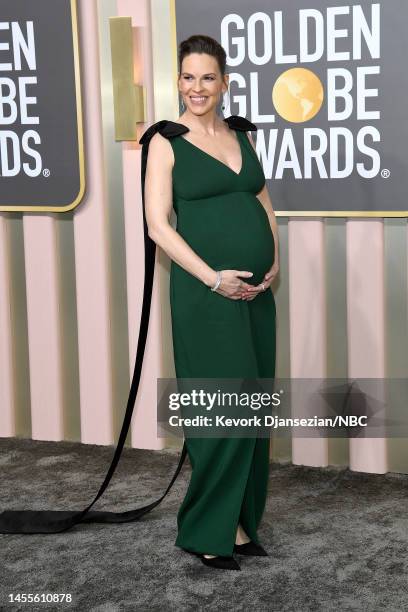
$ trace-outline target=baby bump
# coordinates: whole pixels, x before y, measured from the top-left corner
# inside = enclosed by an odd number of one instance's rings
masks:
[[[251,284],[258,284],[273,264],[275,244],[267,213],[254,193],[246,192],[236,192],[213,198],[209,201],[191,201],[179,211],[177,230],[200,257],[214,269],[232,269],[252,272],[253,276],[246,281]]]

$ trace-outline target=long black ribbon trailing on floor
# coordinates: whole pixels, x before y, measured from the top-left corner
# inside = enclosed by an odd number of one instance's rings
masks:
[[[187,453],[186,443],[184,442],[177,468],[165,492],[160,498],[145,506],[125,512],[89,511],[105,491],[115,471],[123,449],[131,421],[140,380],[149,322],[154,274],[156,245],[149,235],[146,221],[144,189],[149,143],[153,135],[158,131],[164,136],[169,138],[188,131],[186,127],[174,122],[162,120],[149,127],[145,132],[139,142],[142,146],[141,163],[142,201],[144,230],[145,262],[144,288],[141,318],[135,364],[126,410],[117,445],[110,465],[103,482],[93,501],[83,511],[25,510],[5,510],[0,515],[0,533],[5,534],[17,533],[21,534],[58,533],[66,531],[78,524],[86,522],[109,523],[121,523],[135,521],[139,519],[158,505],[169,492],[179,473]]]

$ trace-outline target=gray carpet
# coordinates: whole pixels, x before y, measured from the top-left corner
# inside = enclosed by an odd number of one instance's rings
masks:
[[[0,535],[0,610],[68,610],[96,612],[164,610],[255,610],[302,612],[309,611],[399,611],[408,609],[408,531],[407,512],[408,476],[399,474],[371,475],[333,468],[319,469],[277,464],[271,465],[268,504],[258,533],[270,556],[265,558],[240,558],[242,572],[213,570],[202,565],[198,559],[174,546],[176,535],[176,513],[186,489],[190,468],[187,458],[177,481],[164,501],[140,522],[119,525],[83,524],[66,533],[51,535]],[[93,499],[112,457],[113,448],[65,442],[57,443],[10,439],[0,439],[0,508],[53,509],[82,509]],[[167,485],[178,461],[178,450],[147,451],[126,448],[109,488],[93,509],[128,510],[158,498]],[[8,593],[72,593],[72,604],[8,604]]]

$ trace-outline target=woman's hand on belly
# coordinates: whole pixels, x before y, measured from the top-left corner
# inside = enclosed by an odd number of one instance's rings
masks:
[[[264,276],[264,277],[260,284],[256,286],[250,286],[242,295],[242,299],[248,301],[252,300],[260,293],[265,291],[270,288],[272,283],[274,279],[277,275],[279,271],[279,262],[276,260],[272,266]]]
[[[252,287],[252,286],[239,277],[249,278],[253,276],[253,273],[249,271],[227,270],[221,270],[221,282],[216,291],[225,297],[235,300],[241,299],[242,295]]]

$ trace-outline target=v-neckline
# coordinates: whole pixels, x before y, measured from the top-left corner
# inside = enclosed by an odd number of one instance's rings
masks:
[[[230,127],[226,119],[222,120],[228,125],[229,129],[231,129],[236,133],[236,137],[238,141],[239,146],[241,155],[241,167],[238,173],[225,163],[220,160],[212,155],[211,155],[190,141],[185,138],[181,135],[180,137],[186,142],[207,157],[215,161],[235,175],[238,178],[241,174],[243,169],[244,163],[244,154],[243,149],[240,138],[236,130]],[[179,122],[175,122],[179,125],[181,125],[186,128],[189,132],[191,130],[183,124]]]

